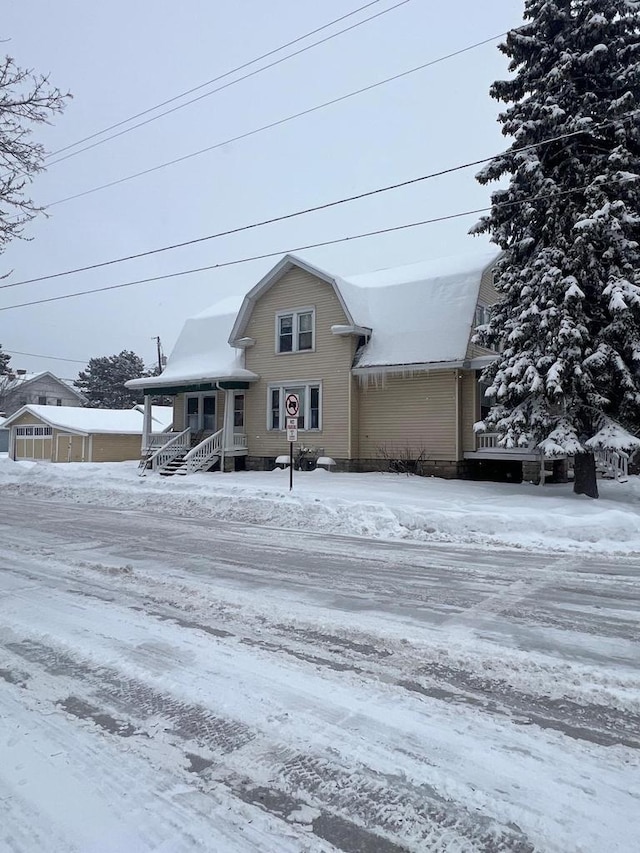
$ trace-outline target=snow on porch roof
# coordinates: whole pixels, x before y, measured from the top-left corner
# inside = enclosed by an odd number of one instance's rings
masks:
[[[243,368],[240,355],[228,345],[228,340],[242,298],[232,297],[220,302],[186,321],[161,376],[132,380],[126,383],[129,388],[154,388],[171,387],[177,385],[221,381],[253,381],[257,379],[257,375]]]
[[[360,353],[355,367],[361,368],[463,361],[466,354],[483,272],[497,259],[499,253],[494,249],[471,255],[451,257],[337,279],[337,283],[353,317],[359,325],[373,329],[370,340]]]
[[[29,413],[53,428],[80,434],[142,434],[143,426],[143,413],[134,408],[123,410],[37,405],[25,405],[6,420],[5,426],[9,426],[25,413]],[[162,430],[166,427],[157,424]]]

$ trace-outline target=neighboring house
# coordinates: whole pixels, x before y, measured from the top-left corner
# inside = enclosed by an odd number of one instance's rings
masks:
[[[220,465],[224,469],[270,469],[287,449],[284,401],[290,391],[300,396],[299,443],[335,460],[339,469],[352,471],[385,470],[397,460],[438,476],[519,476],[523,462],[539,462],[539,453],[498,449],[496,437],[473,433],[473,424],[481,418],[484,401],[478,379],[480,370],[496,355],[471,343],[474,327],[485,320],[497,296],[492,280],[496,250],[471,257],[459,257],[341,278],[293,256],[286,256],[240,301],[228,300],[187,321],[161,376],[131,380],[127,385],[144,391],[147,416],[142,451],[155,471],[173,467],[184,473]],[[154,434],[150,419],[153,395],[174,396],[174,432],[171,437]]]
[[[70,385],[47,371],[36,373],[28,373],[23,370],[19,370],[7,377],[0,377],[0,408],[8,417],[23,406],[28,404],[72,407],[83,406],[87,401],[85,396]]]
[[[0,416],[0,453],[4,453],[8,452],[9,436],[9,431],[5,424],[5,419],[1,413]]]
[[[6,420],[5,427],[9,428],[9,454],[12,459],[57,462],[112,462],[139,459],[144,416],[139,408],[124,410],[28,405],[21,408]],[[152,419],[153,428],[161,433],[171,428],[172,415],[170,407],[155,407]]]

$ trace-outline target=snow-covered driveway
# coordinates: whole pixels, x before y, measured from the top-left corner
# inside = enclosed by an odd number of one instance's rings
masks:
[[[543,851],[547,853],[630,853],[637,849],[640,782],[639,570],[636,557],[536,553],[445,544],[396,543],[283,530],[20,497],[0,497],[0,847],[12,851],[194,851],[283,853],[342,850],[354,853]]]

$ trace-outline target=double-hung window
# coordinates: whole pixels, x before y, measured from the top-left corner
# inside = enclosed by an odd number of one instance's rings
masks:
[[[315,316],[314,308],[278,313],[276,317],[276,352],[281,353],[286,353],[310,351],[314,350]]]
[[[489,323],[491,318],[491,311],[490,307],[485,306],[481,304],[477,304],[475,311],[475,320],[474,325],[476,328],[481,325],[485,325]]]
[[[286,426],[286,415],[284,408],[286,397],[290,394],[296,394],[300,401],[298,420],[298,430],[318,430],[322,429],[321,408],[321,383],[293,383],[278,386],[270,385],[268,393],[268,429],[273,430],[283,430]]]

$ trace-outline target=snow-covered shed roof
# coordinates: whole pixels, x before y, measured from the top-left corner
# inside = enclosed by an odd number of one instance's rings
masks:
[[[258,377],[254,373],[243,368],[241,354],[230,348],[228,342],[229,334],[236,318],[240,301],[239,297],[231,297],[215,304],[214,306],[187,320],[169,357],[165,368],[160,376],[131,380],[125,384],[131,388],[161,388],[180,384],[222,381],[255,381]]]
[[[37,405],[28,404],[20,409],[7,419],[5,423],[7,427],[26,413],[33,415],[43,422],[55,429],[59,429],[82,435],[97,434],[142,434],[143,426],[143,413],[136,408],[123,410]],[[161,421],[156,423],[160,430],[165,429]]]
[[[368,343],[359,351],[355,368],[400,365],[412,365],[463,361],[466,355],[483,273],[499,257],[496,249],[470,255],[445,258],[338,279],[338,285],[356,323],[372,330]]]
[[[151,407],[152,419],[156,428],[158,428],[162,431],[168,430],[171,428],[173,421],[173,405],[165,406],[153,405]],[[133,408],[143,413],[144,413],[144,404],[136,404]]]

